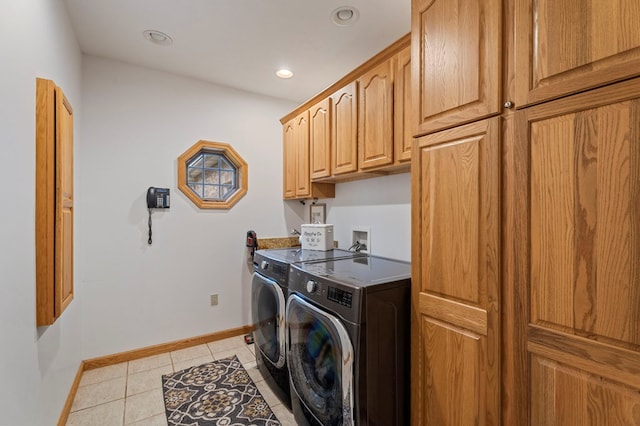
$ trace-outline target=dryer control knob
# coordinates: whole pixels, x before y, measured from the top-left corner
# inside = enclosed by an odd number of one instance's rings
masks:
[[[314,293],[317,289],[318,286],[316,281],[310,280],[308,282],[307,280],[306,286],[308,293]]]
[[[261,263],[260,267],[264,270],[266,270],[268,267],[268,262],[264,260]]]

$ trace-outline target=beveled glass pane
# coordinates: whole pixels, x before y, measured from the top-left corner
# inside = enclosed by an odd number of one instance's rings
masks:
[[[194,182],[201,183],[202,181],[202,168],[188,168],[187,176],[188,178],[188,182],[190,183]]]
[[[216,154],[205,154],[205,160],[204,167],[209,168],[218,168],[219,166],[220,160],[220,156]]]
[[[218,184],[220,177],[219,172],[216,168],[215,170],[205,169],[204,174],[204,183],[207,184]]]
[[[219,200],[220,198],[219,186],[215,185],[205,185],[204,190],[204,199],[215,200]]]
[[[233,186],[221,186],[220,189],[221,195],[221,199],[225,199],[232,195],[234,188]]]
[[[232,171],[221,171],[220,174],[220,183],[224,185],[232,185],[235,183],[234,180],[234,172]]]
[[[187,165],[189,168],[194,167],[196,168],[199,167],[201,168],[203,163],[203,155],[201,154],[199,154],[190,161]]]
[[[222,158],[221,164],[220,167],[222,169],[231,170],[235,170],[235,167],[230,164],[225,158]]]
[[[203,196],[203,185],[201,184],[196,184],[190,183],[188,186],[193,190],[195,194],[199,196],[201,199]]]

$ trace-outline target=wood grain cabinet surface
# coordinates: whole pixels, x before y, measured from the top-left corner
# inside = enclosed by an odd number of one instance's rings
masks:
[[[556,0],[515,0],[516,70],[516,106],[521,107],[585,90],[635,76],[640,75],[640,3],[636,0],[615,0],[611,1],[589,0],[582,1]]]
[[[462,1],[440,0],[412,0],[412,83],[414,123],[413,134],[419,136],[500,113],[501,105],[500,93],[502,54],[502,2],[498,0],[476,0]]]
[[[331,142],[332,170],[332,174],[336,175],[353,172],[357,171],[358,167],[357,146],[358,116],[358,98],[357,81],[353,81],[344,87],[338,90],[331,96],[332,100],[332,138]]]
[[[62,91],[53,81],[37,78],[36,83],[36,220],[35,228],[36,242],[36,324],[40,326],[53,324],[73,300],[74,292],[73,269],[73,233],[74,201],[73,170],[73,109]]]
[[[411,49],[409,45],[396,55],[395,62],[394,89],[394,100],[393,104],[394,116],[394,163],[399,164],[411,161],[411,149],[413,140],[412,127],[412,117],[411,70]]]
[[[319,183],[311,182],[310,169],[310,125],[309,120],[310,114],[310,110],[305,110],[283,125],[283,199],[331,198],[335,196],[335,189],[333,183]]]
[[[369,169],[392,164],[394,159],[394,82],[395,58],[391,58],[362,75],[358,80],[359,84],[359,110],[357,139],[359,159],[358,165],[360,169]]]
[[[445,425],[500,424],[500,248],[499,243],[500,203],[500,118],[496,117],[421,137],[413,144],[412,175],[412,370],[412,425]]]
[[[514,248],[521,256],[519,269],[529,273],[519,276],[517,299],[523,302],[526,332],[516,357],[529,361],[522,367],[531,382],[520,391],[527,393],[531,424],[631,425],[639,423],[640,387],[640,136],[640,79],[634,79],[516,112],[517,134],[513,170],[505,178],[513,180],[514,191],[506,196],[525,198],[526,203],[509,202],[514,208],[517,232],[508,229],[508,237],[517,241]]]
[[[325,98],[313,106],[309,109],[310,119],[310,175],[312,180],[316,179],[329,177],[331,173],[331,98]]]

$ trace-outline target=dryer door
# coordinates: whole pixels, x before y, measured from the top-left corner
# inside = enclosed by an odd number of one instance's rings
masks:
[[[252,280],[252,315],[253,323],[255,327],[254,338],[255,345],[270,362],[279,369],[285,365],[285,329],[284,325],[285,313],[285,300],[283,292],[278,284],[274,281],[265,277],[258,273],[254,272]]]
[[[318,308],[297,295],[293,294],[289,298],[287,304],[287,325],[289,341],[289,348],[287,357],[292,387],[302,403],[322,425],[353,425],[353,348],[348,333],[338,318],[329,313]]]

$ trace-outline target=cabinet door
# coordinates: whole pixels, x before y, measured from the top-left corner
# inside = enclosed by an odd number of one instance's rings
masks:
[[[501,42],[501,0],[412,0],[412,68],[414,120],[414,137],[471,121],[498,113],[500,106]]]
[[[358,123],[357,82],[352,82],[332,95],[332,147],[331,151],[333,175],[337,175],[357,171],[357,135]]]
[[[360,169],[369,169],[393,163],[393,154],[394,148],[393,139],[394,135],[393,130],[393,79],[394,63],[393,59],[384,62],[362,75],[359,79],[359,99],[358,142],[359,164]]]
[[[309,153],[309,112],[305,111],[296,117],[295,122],[294,134],[296,155],[296,190],[295,188],[296,197],[306,197],[310,195]]]
[[[292,119],[283,126],[283,198],[288,199],[295,198],[296,192],[296,143],[294,135],[295,119]]]
[[[310,176],[312,180],[320,178],[329,177],[331,174],[331,118],[330,114],[331,98],[326,98],[309,109],[310,115]]]
[[[60,88],[56,87],[55,91],[56,99],[56,214],[55,247],[56,259],[55,296],[55,314],[58,318],[73,299],[73,228],[74,206],[73,163],[73,112],[72,107]]]
[[[521,386],[522,393],[527,391],[531,425],[638,425],[638,410],[640,403],[640,186],[640,79],[631,80],[516,112],[517,134],[513,168],[505,177],[511,186],[508,204],[514,208],[517,226],[507,228],[506,240],[514,240],[514,269],[528,272],[507,277],[519,291],[511,303],[524,311],[525,336],[519,336],[521,352],[514,357],[526,361],[530,383]]]
[[[396,163],[410,161],[411,157],[411,147],[413,139],[412,135],[411,94],[411,48],[409,46],[398,53],[396,57],[396,65],[394,79],[394,147],[395,151],[394,155]]]
[[[426,136],[416,140],[412,154],[412,380],[412,424],[442,426],[500,424],[500,328],[499,244],[500,136],[500,118],[496,117]]]
[[[36,238],[35,244],[36,254],[36,322],[38,326],[53,324],[74,298],[73,258],[74,254],[73,243],[74,190],[73,185],[73,110],[62,91],[53,81],[37,78],[36,85],[36,222],[35,228]]]
[[[571,0],[516,0],[516,15],[516,106],[520,107],[584,90],[640,74],[640,3],[636,0],[612,0],[608,1],[594,0],[575,1]]]

